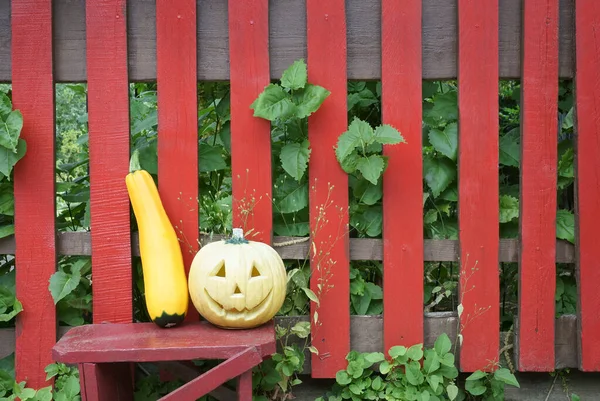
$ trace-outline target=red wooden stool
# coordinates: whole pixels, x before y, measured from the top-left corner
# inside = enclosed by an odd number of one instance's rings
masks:
[[[178,327],[162,329],[152,323],[110,324],[94,324],[75,327],[62,337],[53,348],[53,357],[56,361],[79,365],[82,401],[104,401],[133,400],[133,388],[129,362],[180,361],[198,359],[224,359],[225,361],[160,399],[161,400],[193,401],[215,389],[230,379],[238,377],[237,391],[239,400],[252,401],[252,368],[276,351],[276,341],[273,321],[252,330],[230,330],[220,329],[204,321],[183,324]]]

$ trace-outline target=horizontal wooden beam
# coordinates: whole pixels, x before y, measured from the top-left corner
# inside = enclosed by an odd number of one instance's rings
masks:
[[[456,79],[457,23],[456,0],[423,0],[422,34],[423,58],[423,78],[428,79]],[[381,0],[347,0],[347,35],[348,79],[381,79]],[[58,82],[86,82],[85,41],[85,0],[54,0],[54,37],[55,77]],[[198,0],[197,42],[198,46],[198,80],[229,80],[227,0]],[[306,57],[306,5],[304,0],[270,0],[269,4],[271,77],[279,78],[283,70],[295,60]],[[128,0],[129,58],[129,74],[132,81],[156,80],[156,51],[155,0]],[[499,72],[502,79],[520,78],[521,33],[522,29],[521,0],[500,0],[499,18]],[[573,20],[574,0],[560,0],[559,43],[559,75],[565,79],[573,76]],[[10,21],[10,1],[0,1],[0,81],[6,82],[11,80],[10,47],[11,40]]]
[[[575,315],[564,315],[555,320],[555,346],[556,360],[555,364],[557,369],[578,367],[577,336],[577,319]],[[351,316],[351,349],[361,352],[372,352],[383,351],[383,316]],[[449,336],[453,344],[456,337],[457,317],[453,312],[438,312],[436,313],[426,313],[424,321],[424,343],[426,347],[432,347],[436,339],[440,334],[445,333]],[[14,352],[15,338],[14,328],[0,329],[0,359]],[[276,323],[284,327],[290,327],[299,321],[308,321],[308,316],[300,316],[296,317],[275,317]],[[303,373],[310,373],[310,359],[307,355]],[[62,325],[59,329],[59,337],[65,334],[69,328]],[[504,347],[506,333],[501,333],[500,348]],[[509,344],[513,344],[517,339],[513,332],[509,337]],[[505,358],[501,355],[501,362],[505,364]],[[298,340],[299,345],[303,344],[304,340]],[[289,345],[295,339],[290,339]]]
[[[92,250],[89,232],[60,232],[57,239],[58,255],[91,255]],[[273,246],[284,260],[303,260],[308,258],[310,243],[308,237],[274,237]],[[424,240],[424,261],[449,262],[458,261],[459,242],[455,240]],[[350,254],[351,260],[372,260],[381,261],[383,254],[383,243],[381,239],[365,239],[351,238],[350,243]],[[500,239],[500,253],[499,262],[518,262],[519,243],[517,239]],[[575,263],[575,246],[563,240],[557,240],[556,253],[556,263]],[[0,239],[0,254],[15,254],[15,242],[13,236]],[[132,256],[139,256],[139,238],[137,233],[132,233]],[[219,240],[224,236],[218,235],[213,236],[201,235],[201,244]]]

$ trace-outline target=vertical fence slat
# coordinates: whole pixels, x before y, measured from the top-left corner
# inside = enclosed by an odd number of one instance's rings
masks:
[[[198,219],[198,122],[197,99],[197,35],[196,0],[182,0],[176,2],[158,1],[156,5],[157,39],[157,92],[158,114],[158,182],[160,194],[167,214],[180,240],[186,274],[198,249],[199,224]],[[186,320],[195,320],[200,316],[190,301]]]
[[[600,219],[600,102],[600,41],[598,37],[598,30],[600,26],[600,4],[595,0],[578,0],[576,4],[576,78],[575,82],[576,120],[576,184],[578,267],[578,286],[579,290],[578,319],[580,339],[580,369],[584,371],[600,371],[600,293],[598,285],[600,281],[600,249],[597,238],[598,234],[597,223]]]
[[[86,23],[88,92],[88,115],[90,162],[90,183],[93,296],[93,318],[96,323],[107,321],[117,323],[132,321],[132,279],[130,213],[129,200],[125,182],[129,166],[129,109],[127,59],[126,0],[87,0],[86,5]]]
[[[555,370],[554,355],[554,338],[556,267],[556,200],[557,133],[558,69],[558,0],[526,0],[524,4],[523,25],[523,40],[521,123],[522,141],[520,217],[521,221],[520,278],[519,284],[518,365],[521,371],[551,371]]]
[[[471,371],[487,367],[490,361],[498,361],[499,337],[499,278],[498,269],[499,225],[498,128],[498,0],[481,1],[475,0],[458,0],[458,83],[459,127],[459,214],[461,270],[460,295],[464,309],[461,318],[461,327],[464,340],[461,349],[460,363],[462,371]]]
[[[24,0],[12,3],[12,91],[13,107],[20,110],[23,116],[23,125],[21,136],[27,143],[26,155],[15,165],[14,174],[16,262],[16,296],[22,302],[24,310],[16,318],[16,344],[15,365],[17,381],[26,380],[29,387],[38,388],[46,385],[44,367],[52,362],[51,349],[56,340],[56,312],[47,282],[56,269],[55,203],[54,89],[52,65],[52,8],[50,0]]]
[[[233,185],[233,226],[243,228],[249,239],[270,243],[272,239],[272,213],[271,194],[272,190],[270,121],[254,116],[250,106],[270,81],[269,52],[269,23],[268,0],[251,0],[245,1],[229,0],[229,31],[231,126],[232,171]]]
[[[400,131],[407,143],[384,147],[384,154],[388,156],[388,166],[383,179],[383,213],[385,218],[383,226],[384,268],[383,290],[384,302],[384,347],[386,351],[394,345],[409,346],[423,342],[423,220],[422,147],[422,104],[421,31],[422,7],[421,0],[414,0],[400,3],[393,0],[384,0],[382,4],[382,117],[383,123],[392,125]],[[397,290],[401,285],[404,289],[402,297],[398,297]]]
[[[319,355],[312,354],[312,377],[334,377],[337,371],[345,367],[345,358],[350,349],[349,285],[348,194],[348,176],[340,167],[334,152],[338,136],[347,130],[347,59],[345,5],[343,0],[324,1],[320,0],[307,0],[307,58],[309,83],[321,85],[331,92],[318,111],[309,117],[309,136],[311,151],[309,166],[309,195],[311,236],[316,252],[311,251],[311,288],[320,299],[320,306],[311,301],[312,343],[319,351]],[[314,316],[316,311],[318,318],[315,324]]]

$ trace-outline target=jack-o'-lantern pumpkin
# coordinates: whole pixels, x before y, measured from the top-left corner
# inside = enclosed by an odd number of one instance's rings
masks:
[[[256,327],[272,319],[281,307],[285,299],[287,279],[286,271],[282,260],[277,252],[265,243],[245,239],[241,229],[234,229],[230,239],[213,242],[203,246],[195,256],[191,265],[188,280],[188,287],[192,302],[200,314],[211,323],[222,328],[240,329]]]

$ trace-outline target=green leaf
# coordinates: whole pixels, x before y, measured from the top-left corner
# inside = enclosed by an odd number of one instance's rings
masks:
[[[304,89],[300,97],[299,103],[296,109],[296,117],[301,119],[309,116],[313,113],[317,111],[321,105],[330,94],[331,92],[320,86],[311,84],[307,84]]]
[[[302,287],[302,289],[309,299],[314,302],[318,305],[320,305],[320,302],[317,296],[316,295],[310,288]]]
[[[306,64],[303,59],[299,59],[301,60],[297,60],[283,72],[281,79],[281,85],[285,88],[294,90],[304,88],[306,84],[307,80],[307,68]]]
[[[480,370],[478,370],[474,372],[466,378],[466,381],[475,381],[484,378],[486,375],[487,374]]]
[[[431,129],[429,132],[429,140],[436,150],[454,161],[457,161],[458,139],[457,123],[452,123],[447,125],[443,131],[436,129]]]
[[[356,147],[361,147],[361,150],[372,142],[374,134],[372,127],[366,122],[355,117],[349,126],[348,130],[339,136],[336,148],[336,156],[339,162],[343,162],[345,158],[349,156],[354,151]]]
[[[419,384],[423,383],[424,379],[423,375],[420,369],[420,365],[418,361],[413,361],[406,365],[406,377],[409,383],[415,386],[419,385]]]
[[[407,351],[407,348],[403,346],[394,346],[390,348],[389,353],[389,354],[392,358],[396,358],[400,356],[406,355]]]
[[[513,196],[505,195],[501,195],[499,199],[499,223],[506,223],[511,221],[514,219],[519,217],[519,200]]]
[[[358,152],[355,148],[340,164],[342,168],[346,173],[350,174],[355,172],[359,161],[361,158],[358,153]]]
[[[433,375],[429,375],[425,378],[430,385],[432,389],[436,392],[438,391],[439,384],[442,383],[443,379],[439,374],[440,373],[437,373]]]
[[[14,224],[9,224],[7,225],[1,225],[0,228],[0,238],[4,238],[14,234],[15,233],[15,229]]]
[[[574,164],[573,166],[574,158],[574,152],[573,148],[568,148],[561,156],[558,165],[558,172],[561,177],[570,178],[574,178]]]
[[[281,86],[274,84],[268,84],[265,88],[254,102],[250,106],[254,111],[254,116],[263,118],[270,121],[281,120],[286,120],[295,115],[296,111],[296,107],[293,103],[289,95]]]
[[[494,378],[506,384],[516,387],[520,387],[520,386],[516,378],[508,369],[504,368],[500,368],[494,372]]]
[[[227,164],[221,152],[221,148],[218,146],[212,146],[208,144],[204,143],[199,143],[199,149],[198,162],[199,172],[205,172],[221,170],[227,168]]]
[[[25,155],[27,147],[26,142],[21,138],[19,137],[16,152],[6,148],[0,146],[0,173],[7,177],[10,177],[10,173],[12,172],[13,168],[20,159]]]
[[[442,356],[442,357],[450,351],[452,345],[450,340],[447,334],[446,333],[442,333],[436,340],[434,346],[434,348],[438,355]]]
[[[423,172],[426,183],[436,198],[455,180],[457,172],[456,170],[456,166],[450,159],[443,157],[439,158],[425,157],[423,165],[424,170]]]
[[[458,387],[454,384],[449,384],[446,388],[448,395],[451,401],[455,400],[458,395]]]
[[[20,301],[16,299],[14,299],[13,308],[13,310],[8,313],[0,313],[0,322],[7,322],[11,320],[22,311],[23,311],[23,307]]]
[[[398,130],[388,124],[384,124],[377,127],[374,132],[373,139],[378,143],[383,144],[392,144],[405,143],[405,140]]]
[[[62,389],[61,390],[62,393],[64,393],[67,399],[70,400],[74,399],[80,392],[80,383],[79,379],[75,376],[69,376],[66,380]]]
[[[306,182],[299,182],[292,179],[286,179],[287,175],[282,175],[281,179],[277,181],[276,185],[274,187],[274,200],[277,206],[277,211],[281,213],[293,213],[303,209],[308,206],[308,200],[309,196],[308,191],[308,186]]]
[[[499,140],[499,160],[500,164],[507,166],[519,167],[520,157],[520,143],[519,145],[520,137],[519,138],[520,133],[519,128],[516,128],[501,136]]]
[[[309,140],[305,140],[301,143],[288,143],[281,149],[280,158],[283,168],[287,173],[298,181],[302,178],[306,170],[310,155]]]
[[[417,361],[423,358],[423,348],[422,344],[416,344],[407,349],[407,354],[408,358],[412,359],[413,361]]]
[[[368,157],[361,157],[357,164],[357,169],[362,173],[363,177],[376,186],[378,180],[382,173],[384,168],[385,163],[383,157],[379,155],[372,155]]]
[[[557,211],[556,222],[556,234],[557,238],[565,240],[570,242],[574,244],[575,240],[574,216],[571,212],[567,210],[562,209]]]
[[[342,370],[343,371],[338,371],[336,374],[336,382],[340,385],[344,386],[349,384],[352,380],[348,374],[347,372]]]
[[[0,119],[5,120],[12,111],[12,103],[9,97],[4,93],[0,92]]]
[[[17,145],[18,141],[23,125],[23,118],[21,112],[17,110],[10,112],[8,116],[5,121],[0,121],[0,145],[8,149],[13,150]]]
[[[454,89],[447,92],[439,94],[434,97],[433,107],[425,112],[424,113],[427,118],[437,122],[456,120],[458,119],[458,104],[457,93]]]
[[[59,270],[52,275],[49,281],[50,281],[49,289],[54,300],[55,305],[62,299],[73,291],[79,284],[81,277],[78,271],[68,274],[63,271]]]
[[[36,392],[35,399],[37,401],[51,401],[52,399],[52,386],[48,386],[40,389]]]
[[[385,358],[384,354],[380,352],[371,352],[373,353],[369,353],[365,354],[365,358],[368,362],[373,363],[377,363],[381,362],[386,359]]]
[[[566,115],[563,120],[562,125],[562,129],[568,129],[573,127],[573,113],[574,109],[575,108],[571,107]]]
[[[378,181],[376,185],[371,184],[368,180],[358,180],[355,186],[353,189],[353,193],[358,202],[367,205],[373,205],[377,203],[383,196],[382,189],[382,181]]]

